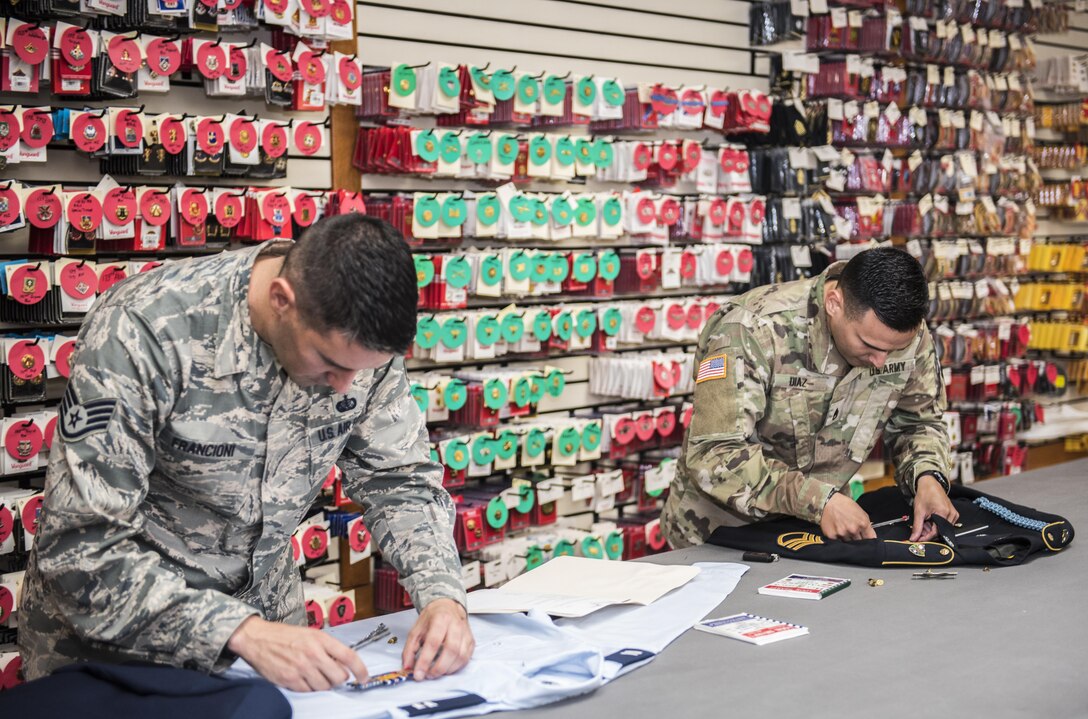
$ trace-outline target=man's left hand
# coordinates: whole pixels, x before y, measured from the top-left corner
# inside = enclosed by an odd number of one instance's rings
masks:
[[[927,521],[932,515],[937,515],[954,524],[959,518],[958,512],[953,505],[939,482],[933,477],[929,475],[923,475],[917,481],[913,510],[912,529],[909,542],[930,541],[937,535],[937,529],[934,523]]]
[[[402,657],[404,670],[412,673],[415,680],[431,679],[454,673],[464,667],[471,657],[475,647],[465,608],[452,599],[437,599],[426,606],[408,636]]]

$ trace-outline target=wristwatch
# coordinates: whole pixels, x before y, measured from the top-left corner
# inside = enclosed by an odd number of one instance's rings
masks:
[[[939,483],[947,496],[950,490],[950,482],[944,474],[935,470],[928,470],[919,475],[915,482],[915,494],[917,491],[917,482],[923,477],[927,475],[931,476]]]

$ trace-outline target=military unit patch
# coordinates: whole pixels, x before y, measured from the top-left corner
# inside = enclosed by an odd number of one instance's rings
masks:
[[[695,380],[696,384],[706,381],[717,379],[725,379],[727,370],[727,356],[723,353],[703,360],[699,365],[696,373]]]

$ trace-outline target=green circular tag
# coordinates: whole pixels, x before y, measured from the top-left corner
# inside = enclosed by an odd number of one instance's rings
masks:
[[[503,429],[495,439],[495,451],[498,458],[504,460],[508,460],[515,456],[518,449],[518,435],[511,431]]]
[[[601,213],[603,222],[610,226],[617,226],[622,220],[622,203],[618,197],[612,196],[605,200],[603,204]]]
[[[580,198],[575,208],[575,222],[580,226],[585,227],[595,222],[597,213],[595,201],[589,198]]]
[[[610,282],[616,279],[620,271],[620,261],[617,253],[613,250],[607,250],[599,255],[598,262],[598,274],[605,280]]]
[[[536,198],[531,198],[530,203],[531,203],[532,213],[530,217],[530,222],[538,227],[547,224],[549,215],[548,209],[543,200]]]
[[[566,167],[574,163],[575,159],[576,147],[574,142],[568,135],[557,139],[555,143],[555,156],[559,165]]]
[[[501,333],[500,327],[497,319],[491,315],[485,315],[478,318],[476,322],[476,337],[477,341],[481,346],[486,347],[493,345],[499,340]]]
[[[473,440],[471,448],[472,456],[472,460],[475,464],[483,466],[489,464],[493,461],[495,456],[493,443],[494,441],[490,436],[480,435]]]
[[[564,341],[568,341],[573,333],[574,325],[573,319],[569,311],[562,311],[554,317],[554,332],[557,337]]]
[[[510,276],[516,281],[521,282],[529,278],[532,271],[532,262],[526,253],[522,250],[517,250],[511,254],[509,262],[509,268]]]
[[[487,74],[484,70],[478,67],[470,67],[470,74],[474,82],[483,89],[488,90],[491,86],[491,76]]]
[[[554,222],[561,227],[569,225],[574,220],[574,207],[568,199],[562,196],[557,196],[552,202],[551,211],[551,215]]]
[[[535,103],[540,95],[540,85],[539,80],[529,75],[522,75],[517,82],[517,92],[519,100],[524,104],[531,105]]]
[[[550,281],[560,283],[566,280],[569,275],[569,262],[567,256],[561,253],[553,253],[548,261]]]
[[[584,283],[591,281],[596,276],[597,270],[597,259],[594,253],[586,252],[575,256],[573,264],[573,274],[576,281]]]
[[[529,405],[531,401],[531,383],[529,377],[519,377],[514,383],[512,394],[512,401],[518,408],[523,408]]]
[[[538,428],[531,428],[525,437],[525,443],[524,445],[526,453],[530,457],[537,457],[544,453],[547,443],[545,432]]]
[[[465,469],[469,465],[470,457],[469,450],[466,443],[460,439],[453,439],[446,445],[444,454],[445,458],[445,464],[453,470],[458,471]]]
[[[584,106],[592,105],[596,98],[597,90],[596,86],[591,77],[583,77],[576,83],[575,90],[575,96],[580,104]]]
[[[541,342],[545,342],[550,338],[552,331],[552,319],[551,314],[547,311],[540,311],[534,317],[532,324],[533,333],[537,340]]]
[[[496,145],[496,157],[499,163],[506,165],[514,163],[518,155],[519,149],[518,141],[516,135],[503,135],[498,138]]]
[[[572,426],[568,426],[560,432],[557,449],[562,457],[570,457],[576,455],[581,443],[581,437],[579,431]]]
[[[438,221],[441,215],[441,208],[436,198],[432,195],[427,195],[419,198],[414,205],[414,214],[416,223],[423,227],[431,227]]]
[[[488,502],[486,510],[486,521],[493,529],[502,529],[506,524],[509,517],[509,511],[506,506],[504,499],[500,496],[496,496]]]
[[[602,437],[602,427],[600,421],[592,421],[586,425],[581,434],[582,440],[582,448],[588,452],[594,452],[600,445]]]
[[[536,136],[530,140],[528,153],[529,161],[534,165],[538,166],[543,165],[550,161],[552,153],[552,145],[546,136]]]
[[[496,411],[501,410],[508,400],[508,391],[506,382],[498,379],[490,379],[485,382],[483,386],[483,399],[485,406],[489,409]]]
[[[594,142],[593,153],[593,160],[595,165],[600,168],[608,168],[613,164],[614,158],[614,150],[611,142],[599,138]]]
[[[394,92],[401,97],[405,97],[409,95],[416,89],[417,81],[415,69],[405,64],[400,64],[395,67],[392,72],[390,85]]]
[[[458,161],[462,152],[462,146],[459,133],[448,131],[441,136],[440,143],[440,156],[443,161],[447,163],[454,163]]]
[[[577,316],[576,325],[576,331],[580,337],[587,338],[591,336],[596,329],[597,325],[597,315],[595,310],[587,309],[579,312]]]
[[[552,75],[548,75],[544,81],[543,92],[544,99],[550,104],[554,105],[562,103],[565,99],[566,93],[566,83],[560,76]]]
[[[546,390],[546,383],[543,377],[533,375],[530,379],[530,401],[533,405],[539,403],[544,397]]]
[[[417,322],[416,343],[423,349],[430,349],[436,346],[441,336],[442,332],[441,328],[433,316],[420,317]]]
[[[664,493],[665,489],[664,487],[652,490],[646,490],[646,494],[652,498],[656,498],[660,496]],[[665,459],[658,464],[659,469],[663,469],[667,462],[675,460]]]
[[[429,256],[423,255],[414,255],[413,257],[417,278],[417,287],[422,288],[427,286],[434,280],[435,270],[433,259]]]
[[[508,314],[500,321],[501,329],[501,334],[504,341],[512,344],[518,342],[524,334],[524,322],[523,318],[517,314]]]
[[[514,96],[516,89],[515,81],[511,73],[506,70],[496,70],[491,77],[491,90],[496,100],[501,101],[505,101],[510,99]]]
[[[623,105],[625,101],[625,92],[622,86],[614,79],[609,79],[604,81],[601,88],[602,96],[606,104],[613,107],[617,107]]]
[[[442,219],[443,223],[450,227],[457,227],[463,224],[467,218],[467,204],[463,197],[456,195],[448,195],[442,203]]]
[[[441,465],[442,463],[438,450],[436,446],[432,444],[430,447],[430,460],[436,464]]]
[[[527,196],[519,193],[511,198],[509,204],[509,209],[513,218],[517,222],[529,222],[533,212],[533,204]]]
[[[536,545],[531,545],[526,551],[526,564],[525,562],[526,571],[530,571],[542,565],[545,560],[545,556],[543,550]]]
[[[464,407],[467,401],[468,397],[467,387],[465,382],[457,378],[452,378],[446,384],[443,393],[443,401],[447,409],[451,411],[456,411]]]
[[[440,68],[438,75],[438,85],[441,92],[447,97],[451,98],[459,96],[461,91],[461,85],[457,67],[447,67]]]
[[[413,382],[410,391],[421,412],[426,413],[429,405],[429,393],[425,387],[418,383]]]
[[[488,255],[483,258],[480,263],[480,279],[483,284],[489,286],[493,286],[499,283],[502,278],[502,264],[499,255]]]
[[[468,335],[465,321],[459,318],[452,318],[445,321],[442,326],[442,342],[448,349],[455,349],[464,345],[467,340]]]
[[[624,548],[624,541],[623,534],[617,530],[610,532],[605,541],[605,551],[608,557],[613,560],[618,560],[622,559]]]
[[[501,205],[496,194],[491,193],[481,195],[476,198],[476,212],[478,221],[481,225],[488,226],[495,224],[499,218],[501,210]]]
[[[592,536],[588,536],[581,539],[580,548],[584,557],[594,559],[604,559],[604,549],[601,540]]]
[[[616,336],[622,325],[622,314],[617,308],[613,307],[606,310],[602,318],[601,327],[602,331],[608,336]]]
[[[558,398],[562,393],[565,388],[566,382],[565,376],[563,372],[557,369],[553,369],[548,374],[545,380],[545,388],[547,393],[554,398]]]
[[[428,129],[420,132],[416,137],[414,145],[416,154],[424,160],[428,162],[435,162],[439,158],[440,152],[439,142],[434,132]]]
[[[550,253],[544,252],[538,252],[533,256],[532,263],[532,271],[531,278],[534,283],[542,283],[548,280],[548,264]]]
[[[570,540],[562,539],[556,543],[553,553],[553,557],[564,556],[575,556],[575,549],[574,545]]]
[[[471,277],[471,266],[468,260],[465,256],[449,256],[443,267],[443,272],[446,282],[450,285],[456,288],[464,288],[469,284]]]
[[[483,164],[490,161],[492,153],[492,146],[490,137],[482,133],[474,133],[468,140],[466,150],[466,154],[469,160],[476,164]]]
[[[589,165],[593,164],[593,144],[592,140],[585,138],[580,138],[575,143],[575,156],[578,161],[585,165]]]
[[[520,513],[527,513],[532,510],[535,503],[535,490],[530,486],[522,486],[518,488],[519,502],[515,510]]]

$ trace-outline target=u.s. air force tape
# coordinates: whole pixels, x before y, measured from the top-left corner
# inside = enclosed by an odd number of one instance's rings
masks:
[[[103,431],[107,428],[116,410],[118,400],[113,398],[103,398],[89,401],[81,404],[76,397],[73,387],[69,384],[61,404],[60,417],[57,428],[62,438],[67,442],[79,441],[92,434]]]

